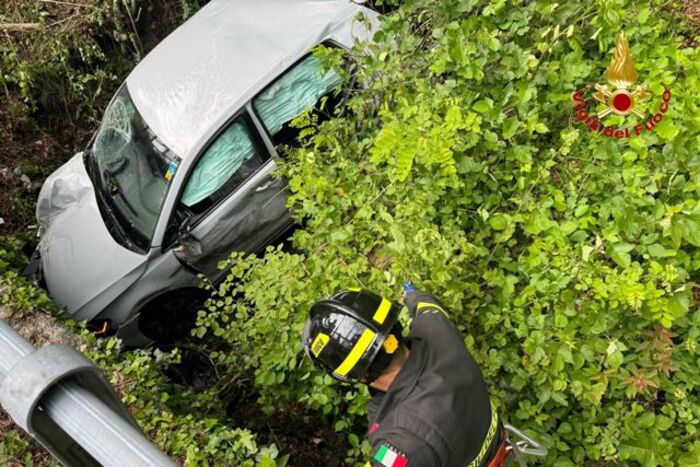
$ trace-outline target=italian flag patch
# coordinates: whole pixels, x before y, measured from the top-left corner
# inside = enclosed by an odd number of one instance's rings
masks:
[[[374,460],[378,462],[383,466],[388,467],[404,467],[408,465],[408,458],[405,456],[399,453],[392,447],[386,444],[382,444],[374,456]]]

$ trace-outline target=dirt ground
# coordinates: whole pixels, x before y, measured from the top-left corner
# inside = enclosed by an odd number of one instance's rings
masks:
[[[294,405],[270,414],[264,413],[249,378],[243,375],[238,375],[236,384],[226,385],[219,394],[227,409],[229,425],[248,429],[256,434],[258,443],[263,444],[275,444],[282,454],[290,454],[288,465],[301,467],[320,466],[334,467],[345,465],[344,458],[351,446],[348,442],[339,436],[328,423],[323,421],[317,413],[312,412],[300,405]],[[217,383],[217,377],[213,362],[193,342],[191,346],[186,344],[179,347],[182,355],[180,363],[171,367],[165,374],[174,383],[185,386],[190,390],[201,391]],[[172,347],[166,347],[161,349],[167,351]],[[361,426],[359,433],[363,431]]]
[[[228,413],[234,425],[246,428],[256,433],[258,442],[262,444],[274,443],[282,453],[289,454],[288,466],[293,467],[307,467],[311,466],[340,467],[345,465],[344,458],[350,447],[349,443],[341,438],[331,427],[321,421],[318,415],[310,412],[301,406],[293,406],[282,411],[278,411],[268,415],[263,412],[261,407],[255,400],[254,394],[244,393],[237,398],[231,401],[228,408]]]
[[[698,32],[700,33],[700,0],[683,0],[683,12],[691,24],[698,28]]]

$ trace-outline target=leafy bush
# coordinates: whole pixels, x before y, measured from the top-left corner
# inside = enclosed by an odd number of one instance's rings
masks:
[[[281,173],[288,178],[295,215],[305,225],[293,235],[294,253],[270,248],[262,258],[231,255],[231,272],[200,314],[197,334],[223,337],[233,350],[212,355],[225,367],[253,370],[262,402],[271,410],[299,400],[327,415],[355,446],[349,457],[359,459],[369,448],[360,441],[367,391],[337,384],[313,370],[303,354],[298,335],[312,301],[345,287],[362,286],[399,300],[400,284],[406,279],[442,298],[482,368],[505,419],[543,441],[551,451],[544,465],[590,465],[601,460],[615,464],[696,465],[700,462],[700,406],[698,280],[700,265],[700,154],[700,53],[683,45],[684,26],[671,13],[649,3],[623,0],[569,3],[464,0],[408,0],[398,12],[386,17],[369,55],[351,52],[362,85],[348,102],[353,114],[324,123],[302,148],[288,154]],[[618,32],[625,28],[640,79],[653,93],[643,109],[650,117],[666,87],[672,91],[671,108],[655,130],[630,139],[611,139],[590,131],[577,120],[571,93],[604,82],[603,73],[610,60]],[[605,124],[632,126],[637,118],[611,116]],[[339,51],[321,51],[331,64],[340,62]]]

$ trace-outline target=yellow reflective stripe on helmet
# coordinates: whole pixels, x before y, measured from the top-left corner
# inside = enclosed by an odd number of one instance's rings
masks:
[[[336,368],[335,373],[341,376],[345,376],[353,369],[364,353],[371,344],[376,334],[376,333],[368,329],[366,329],[362,334],[357,342],[344,361]]]
[[[383,297],[382,300],[373,317],[373,320],[380,324],[382,324],[385,320],[391,307],[391,302]]]
[[[438,305],[433,303],[427,302],[418,302],[416,309],[417,312],[421,312],[419,311],[426,308],[435,308],[435,309],[440,311],[446,315],[448,314]]]

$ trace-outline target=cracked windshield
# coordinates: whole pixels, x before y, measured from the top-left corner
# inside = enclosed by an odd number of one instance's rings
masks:
[[[123,86],[106,112],[104,120],[96,136],[92,152],[98,168],[101,188],[111,201],[111,205],[122,228],[133,242],[142,248],[147,248],[151,240],[165,195],[178,164],[179,159],[160,142],[141,117],[130,98],[127,88]]]

